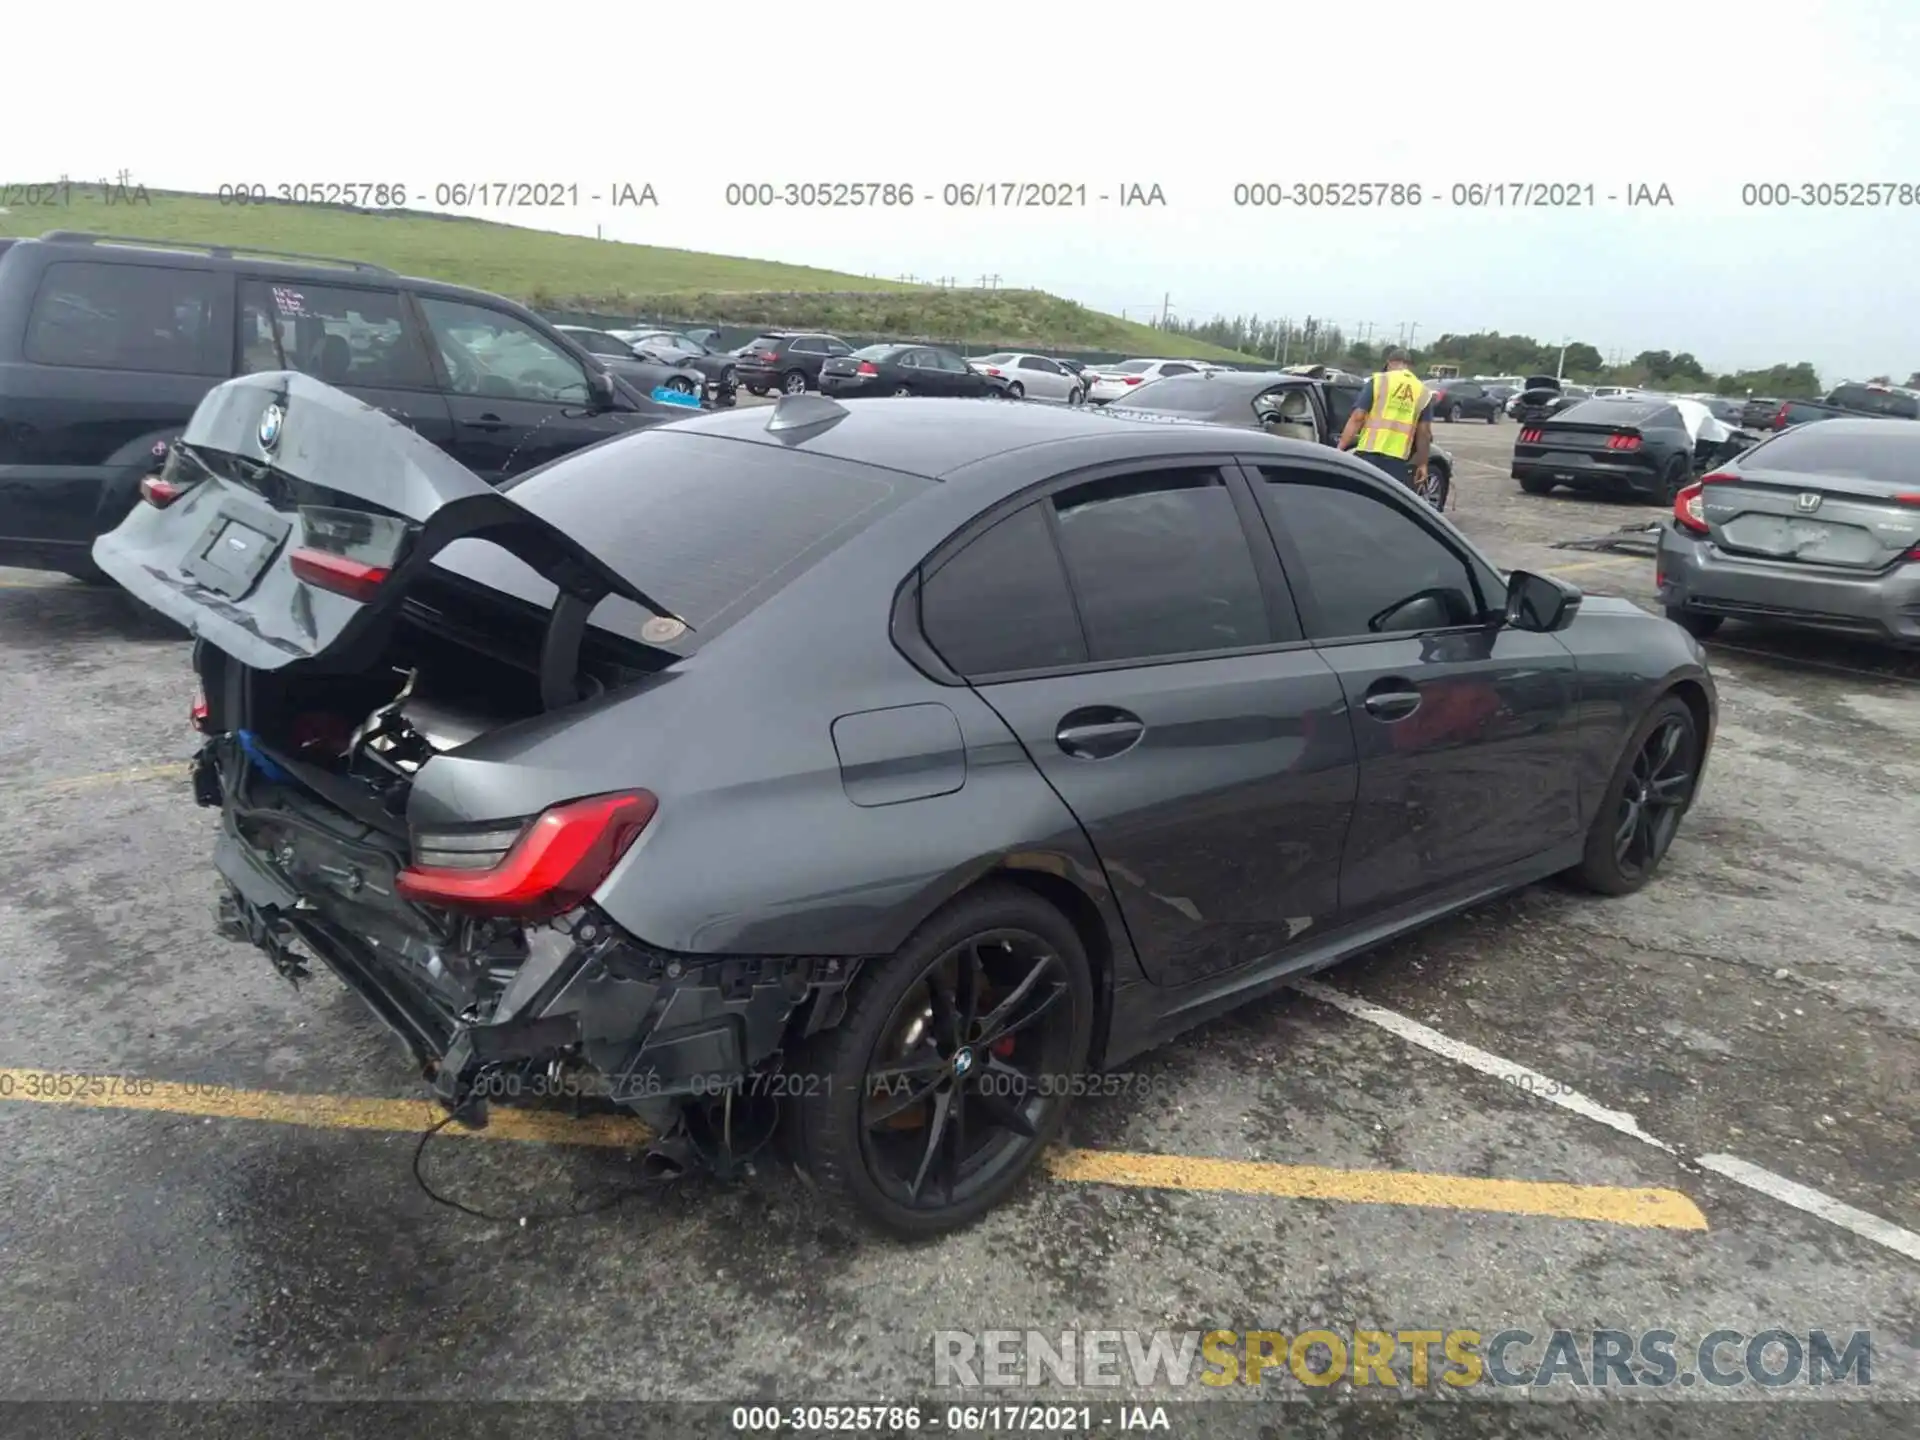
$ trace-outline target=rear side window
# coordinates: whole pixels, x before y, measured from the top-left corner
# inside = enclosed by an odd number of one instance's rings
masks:
[[[1057,492],[1052,498],[1061,546],[1094,661],[1112,661],[1232,649],[1269,643],[1274,639],[1248,539],[1221,475],[1209,469],[1115,476]]]
[[[990,527],[926,577],[921,592],[921,625],[930,645],[957,673],[971,677],[1046,669],[1083,663],[1089,658],[1043,503],[1030,505]]]
[[[398,292],[308,284],[301,281],[272,282],[249,280],[241,283],[241,374],[284,369],[298,370],[332,385],[428,389],[433,384],[421,339],[405,316]]]
[[[666,648],[689,651],[746,615],[894,506],[936,482],[895,472],[802,454],[782,448],[660,430],[646,431],[579,452],[504,488],[513,500],[576,539],[693,627]],[[496,548],[458,542],[442,553],[447,567],[543,606],[551,603],[554,588]],[[645,610],[614,597],[595,611],[594,624],[640,639]]]
[[[1920,418],[1920,401],[1911,396],[1888,390],[1878,390],[1862,385],[1848,385],[1837,388],[1828,398],[1827,403],[1865,413],[1895,418],[1912,419]]]
[[[1909,485],[1920,475],[1920,427],[1888,427],[1865,433],[1844,421],[1787,429],[1741,457],[1741,468],[1754,471],[1777,471],[1789,474],[1845,476],[1894,485]]]
[[[23,354],[37,364],[195,375],[227,375],[230,350],[219,315],[232,282],[224,275],[199,270],[96,262],[58,262],[46,267],[27,325]]]

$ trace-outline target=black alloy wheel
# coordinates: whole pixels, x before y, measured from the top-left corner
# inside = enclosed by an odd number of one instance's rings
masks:
[[[692,382],[685,377],[675,376],[668,379],[665,388],[680,394],[687,395],[695,393],[695,388]]]
[[[1059,1130],[1087,1059],[1093,997],[1088,967],[1077,933],[1057,910],[1029,892],[1009,887],[976,892],[929,921],[906,946],[862,976],[843,1022],[811,1041],[801,1068],[814,1079],[797,1098],[790,1131],[798,1163],[814,1182],[851,1200],[869,1219],[900,1234],[933,1235],[967,1224],[1007,1196]]]
[[[1676,502],[1679,492],[1689,483],[1691,472],[1687,457],[1676,455],[1664,466],[1658,498],[1664,505],[1671,506]]]
[[[1585,887],[1607,895],[1623,895],[1640,889],[1658,870],[1695,795],[1702,756],[1702,738],[1692,710],[1677,696],[1669,694],[1656,703],[1638,726],[1593,820],[1583,861],[1572,876]]]

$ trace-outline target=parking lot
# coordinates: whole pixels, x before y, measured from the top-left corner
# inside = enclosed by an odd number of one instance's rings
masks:
[[[1082,1101],[1050,1173],[967,1233],[918,1247],[874,1238],[816,1205],[787,1173],[764,1167],[737,1184],[697,1178],[577,1216],[634,1181],[622,1133],[551,1122],[434,1139],[420,1162],[437,1192],[503,1220],[478,1219],[430,1199],[412,1169],[428,1113],[397,1043],[328,975],[296,993],[253,952],[213,936],[212,814],[191,804],[180,765],[193,749],[186,642],[117,592],[14,570],[0,573],[4,826],[0,831],[0,1245],[10,1309],[0,1343],[0,1393],[12,1398],[586,1398],[855,1401],[933,1395],[932,1336],[942,1330],[1474,1329],[1873,1330],[1873,1396],[1920,1399],[1920,806],[1920,660],[1847,642],[1730,627],[1711,645],[1723,720],[1704,790],[1656,884],[1622,901],[1535,886],[1180,1038],[1137,1065],[1124,1094]],[[1652,604],[1649,560],[1553,547],[1656,517],[1652,509],[1518,493],[1504,467],[1513,425],[1436,427],[1458,459],[1455,519],[1498,560]]]

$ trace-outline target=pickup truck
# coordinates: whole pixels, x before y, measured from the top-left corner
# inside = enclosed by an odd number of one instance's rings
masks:
[[[1120,418],[1225,424],[1326,445],[1334,445],[1365,384],[1364,377],[1321,378],[1296,373],[1224,371],[1166,377],[1137,388],[1122,404],[1114,402],[1104,412]],[[1430,449],[1427,486],[1422,496],[1437,509],[1444,510],[1449,499],[1454,458],[1436,443]]]
[[[1781,403],[1765,428],[1780,430],[1798,424],[1843,416],[1860,416],[1920,420],[1920,392],[1897,387],[1876,384],[1846,383],[1836,388],[1822,401],[1788,400]]]

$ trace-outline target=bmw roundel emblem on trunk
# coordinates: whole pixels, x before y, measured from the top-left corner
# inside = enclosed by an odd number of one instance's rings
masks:
[[[279,438],[284,420],[284,411],[278,403],[269,405],[264,412],[258,426],[257,437],[262,449],[272,450]]]

